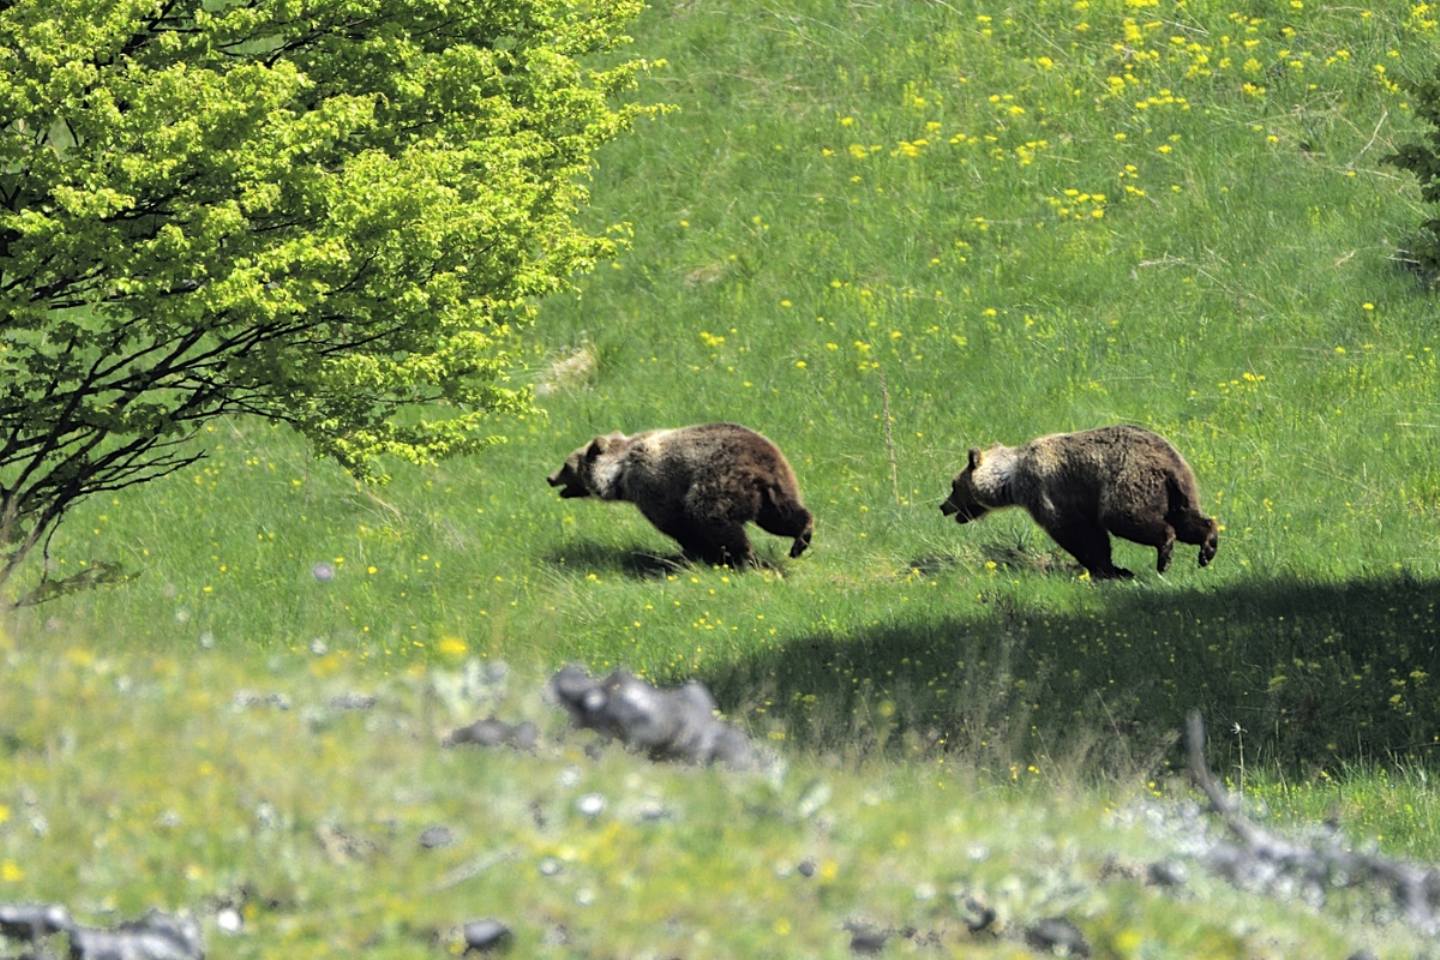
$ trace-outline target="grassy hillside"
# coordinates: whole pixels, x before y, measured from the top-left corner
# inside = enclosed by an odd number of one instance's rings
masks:
[[[50,561],[61,576],[119,560],[135,579],[24,609],[0,642],[0,902],[63,897],[90,920],[151,905],[241,909],[251,933],[213,949],[224,956],[438,956],[459,920],[494,912],[517,928],[517,953],[571,956],[848,956],[845,918],[937,934],[953,956],[1024,956],[1017,930],[1040,915],[1070,915],[1102,957],[1417,955],[1413,941],[1340,904],[1329,917],[1233,891],[1204,876],[1178,901],[1109,870],[1184,844],[1137,833],[1137,797],[1187,795],[1168,779],[1181,717],[1195,706],[1210,720],[1213,765],[1285,824],[1335,815],[1354,836],[1407,855],[1440,858],[1440,800],[1431,783],[1440,733],[1440,403],[1436,299],[1395,258],[1425,211],[1413,183],[1380,159],[1423,131],[1398,84],[1440,64],[1432,4],[1103,0],[978,5],[950,0],[658,0],[634,30],[640,53],[669,61],[636,96],[679,106],[605,152],[594,183],[594,224],[629,223],[630,250],[543,307],[527,378],[545,386],[542,415],[513,424],[508,446],[430,471],[398,466],[390,487],[363,490],[281,431],[241,420],[214,424],[203,464],[163,482],[86,504],[53,541]],[[1018,511],[959,527],[936,510],[968,447],[1120,421],[1148,424],[1184,451],[1223,530],[1218,558],[1202,571],[1187,547],[1161,578],[1148,548],[1116,544],[1135,581],[1093,583]],[[542,478],[593,434],[723,419],[759,428],[787,452],[818,522],[813,550],[798,560],[757,530],[769,569],[746,573],[689,566],[630,506],[558,499]],[[566,660],[709,683],[730,715],[789,759],[790,773],[773,781],[651,768],[610,751],[592,761],[529,693],[458,706],[436,691],[465,657],[503,658],[521,692]],[[538,758],[439,750],[438,732],[493,707],[550,724]],[[996,942],[966,939],[964,893],[981,892],[1011,924]],[[423,853],[412,839],[436,821],[458,828],[458,846]],[[329,697],[356,689],[381,693],[375,711],[337,711]],[[235,705],[243,688],[288,696],[294,709]],[[574,804],[590,791],[607,796],[607,813],[588,819]],[[651,801],[678,813],[656,825],[640,815]],[[813,857],[819,883],[794,876]]]
[[[1432,752],[1440,731],[1435,683],[1440,533],[1440,435],[1434,300],[1393,257],[1422,215],[1414,186],[1380,159],[1419,129],[1397,79],[1434,69],[1436,27],[1423,5],[1260,4],[1243,14],[1213,3],[856,4],[658,3],[635,30],[641,49],[670,63],[640,94],[681,108],[608,151],[594,185],[596,222],[633,224],[632,249],[545,308],[531,377],[544,382],[556,363],[571,373],[504,450],[432,471],[400,469],[390,488],[362,491],[279,432],[244,423],[218,425],[207,462],[187,475],[88,506],[52,548],[58,571],[116,558],[141,575],[131,583],[46,604],[20,625],[153,648],[302,649],[317,637],[345,655],[390,669],[456,644],[538,667],[577,658],[601,667],[622,661],[654,677],[698,675],[775,736],[828,745],[904,737],[919,752],[940,744],[1005,764],[1038,756],[1148,764],[1190,705],[1245,729],[1246,760],[1300,769]],[[1117,561],[1141,572],[1133,584],[1092,584],[1018,511],[960,529],[935,510],[968,446],[1117,421],[1141,422],[1169,436],[1194,464],[1208,506],[1226,525],[1217,563],[1200,572],[1187,549],[1163,579],[1142,547],[1118,545]],[[812,554],[786,562],[779,543],[757,533],[777,570],[747,575],[669,565],[675,549],[630,507],[557,499],[541,478],[595,432],[733,418],[774,437],[794,463],[819,526]]]

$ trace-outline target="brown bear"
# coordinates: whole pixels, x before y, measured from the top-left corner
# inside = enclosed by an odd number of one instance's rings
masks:
[[[798,557],[811,543],[814,519],[803,505],[795,475],[781,451],[764,436],[734,423],[715,423],[655,430],[627,436],[618,432],[600,436],[571,453],[561,468],[546,478],[563,498],[591,496],[632,502],[663,533],[679,542],[686,554],[711,564],[751,565],[756,560],[743,526],[750,520],[774,535],[794,538],[789,556]]]
[[[1218,524],[1201,510],[1194,473],[1179,452],[1160,435],[1133,426],[1119,425],[1072,433],[1043,436],[1016,447],[996,444],[985,451],[970,448],[967,467],[954,478],[951,494],[941,506],[942,513],[964,524],[1000,507],[1021,506],[1097,579],[1132,577],[1130,571],[1112,565],[1109,534],[1157,548],[1157,570],[1163,574],[1170,562],[1175,540],[1200,545],[1199,566],[1207,566],[1218,548]]]

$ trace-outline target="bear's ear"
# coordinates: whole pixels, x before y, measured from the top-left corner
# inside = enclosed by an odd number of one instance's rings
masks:
[[[605,451],[608,446],[608,438],[601,436],[593,439],[587,449],[585,455],[586,461],[592,461],[596,459]]]
[[[980,449],[971,447],[968,452],[968,468],[972,470],[976,469],[980,465],[982,455]]]

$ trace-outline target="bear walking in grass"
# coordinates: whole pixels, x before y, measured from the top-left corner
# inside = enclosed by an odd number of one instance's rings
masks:
[[[1015,448],[997,444],[986,450],[970,449],[967,467],[955,477],[949,498],[941,505],[941,512],[964,524],[1000,507],[1021,506],[1096,579],[1132,577],[1130,571],[1112,565],[1109,534],[1157,548],[1157,570],[1163,573],[1169,565],[1175,540],[1200,546],[1199,566],[1207,566],[1218,547],[1218,523],[1201,510],[1194,473],[1179,452],[1159,435],[1139,428],[1121,425],[1073,433],[1043,436]]]
[[[686,554],[712,564],[750,565],[756,561],[743,524],[752,521],[771,534],[794,538],[789,556],[797,557],[810,545],[814,519],[802,504],[796,477],[781,451],[763,435],[733,423],[714,423],[671,429],[652,430],[628,436],[617,432],[600,436],[574,451],[547,480],[564,498],[589,496],[632,502],[663,533],[677,541]]]

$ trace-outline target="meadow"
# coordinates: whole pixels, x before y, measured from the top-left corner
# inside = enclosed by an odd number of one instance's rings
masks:
[[[604,150],[593,184],[593,224],[626,224],[629,249],[541,307],[527,379],[541,386],[540,415],[509,423],[510,443],[427,471],[398,465],[389,486],[362,488],[279,429],[237,419],[212,425],[206,460],[182,475],[84,505],[54,539],[50,561],[61,576],[117,560],[134,578],[20,610],[8,628],[21,652],[68,649],[197,671],[196,690],[218,680],[192,660],[221,654],[237,675],[345,677],[361,685],[401,683],[472,657],[499,658],[532,679],[569,660],[600,670],[623,664],[656,681],[704,680],[732,718],[801,765],[839,766],[857,798],[874,782],[978,784],[978,817],[1079,792],[1097,809],[1134,795],[1186,793],[1169,778],[1184,712],[1199,707],[1212,725],[1212,764],[1285,823],[1336,814],[1351,833],[1397,853],[1440,858],[1440,807],[1430,782],[1440,741],[1440,400],[1434,294],[1402,262],[1406,236],[1428,215],[1412,180],[1382,159],[1423,132],[1402,81],[1436,71],[1440,13],[1432,4],[1123,0],[1020,3],[658,0],[633,30],[639,52],[668,61],[635,95],[679,107]],[[1093,583],[1018,510],[958,528],[936,509],[968,447],[1115,422],[1139,422],[1169,437],[1195,467],[1205,505],[1224,525],[1216,562],[1201,571],[1185,547],[1162,578],[1148,549],[1117,542],[1116,562],[1138,573],[1130,583]],[[686,565],[631,506],[558,499],[543,478],[591,435],[713,420],[738,420],[768,435],[789,455],[817,524],[812,551],[789,561],[782,542],[754,532],[768,568],[746,573]],[[38,651],[20,683],[32,698],[79,696]],[[0,826],[0,854],[18,865],[32,842]],[[1204,950],[1143,956],[1258,955],[1250,942]],[[915,786],[917,818],[951,801]],[[62,886],[37,866],[27,872],[36,894]],[[1141,956],[1139,944],[1111,939],[1103,956]],[[450,769],[415,774],[425,784],[445,783]]]

